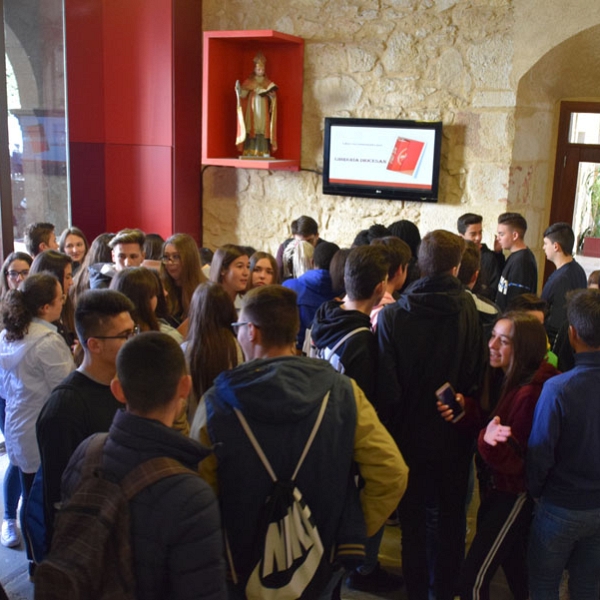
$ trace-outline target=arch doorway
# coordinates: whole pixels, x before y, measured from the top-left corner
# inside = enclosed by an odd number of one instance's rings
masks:
[[[540,274],[544,272],[544,282],[554,269],[553,264],[546,261],[541,248],[543,232],[551,222],[564,221],[574,224],[576,230],[582,219],[575,215],[575,190],[571,182],[577,183],[580,162],[600,163],[595,154],[600,145],[583,141],[580,130],[575,126],[576,137],[561,146],[560,140],[568,140],[572,119],[566,115],[581,114],[580,125],[588,114],[600,113],[600,80],[589,75],[600,70],[600,46],[597,42],[600,31],[600,25],[595,25],[562,42],[544,55],[519,81],[515,113],[515,139],[513,148],[508,203],[509,209],[523,213],[532,225],[527,234],[529,244],[536,253]],[[587,272],[600,267],[600,259],[595,259],[596,263],[589,264],[581,262]],[[561,121],[561,105],[566,113]]]

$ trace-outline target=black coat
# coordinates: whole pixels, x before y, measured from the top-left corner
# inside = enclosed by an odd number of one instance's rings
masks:
[[[213,492],[206,482],[192,474],[180,474],[161,480],[140,492],[130,503],[132,537],[137,598],[145,600],[183,599],[224,600],[226,596],[221,526],[218,505]],[[105,447],[105,467],[119,478],[144,461],[157,457],[173,458],[195,471],[199,463],[209,451],[196,442],[156,421],[140,417],[120,410],[115,416]],[[63,478],[63,499],[68,498],[80,479],[84,455],[88,440],[78,447],[70,461]]]

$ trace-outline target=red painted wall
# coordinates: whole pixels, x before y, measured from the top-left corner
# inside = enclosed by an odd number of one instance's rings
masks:
[[[92,239],[100,233],[134,226],[166,236],[176,231],[188,232],[201,242],[200,130],[201,68],[201,0],[65,0],[68,88],[71,165],[72,221]],[[190,78],[199,82],[190,85]]]

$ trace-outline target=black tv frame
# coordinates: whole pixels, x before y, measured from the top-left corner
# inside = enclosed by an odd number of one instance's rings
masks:
[[[323,194],[340,196],[413,201],[436,203],[438,200],[442,134],[442,121],[430,122],[407,120],[374,119],[326,117],[324,129],[323,190]],[[352,182],[348,183],[330,182],[331,143],[331,128],[336,126],[367,128],[385,128],[409,130],[433,130],[435,134],[433,154],[433,163],[431,189],[426,190],[405,188],[401,186],[387,186],[381,183],[365,185]]]

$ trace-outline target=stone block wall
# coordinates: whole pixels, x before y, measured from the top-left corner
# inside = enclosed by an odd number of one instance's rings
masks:
[[[514,49],[527,46],[527,25],[515,22],[515,5],[535,3],[542,11],[547,3],[558,5],[558,0],[305,0],[281,0],[203,0],[203,23],[206,30],[273,29],[305,38],[301,172],[295,173],[209,167],[203,169],[204,244],[213,247],[226,242],[244,243],[273,252],[288,233],[290,221],[303,213],[313,216],[320,224],[322,237],[348,247],[358,231],[375,223],[388,224],[401,218],[413,220],[423,233],[436,228],[454,229],[457,217],[467,211],[484,215],[484,242],[492,244],[497,215],[508,209],[521,209],[533,220],[531,238],[537,244],[547,202],[548,145],[552,146],[553,105],[534,110],[528,123],[526,113],[516,113],[519,76],[514,74]],[[323,119],[327,116],[436,120],[444,121],[439,204],[430,204],[324,196],[322,190]],[[517,122],[541,133],[533,143],[544,147],[538,152],[528,141],[513,149]],[[586,19],[577,14],[583,28]],[[548,42],[531,40],[531,44],[544,44]]]

